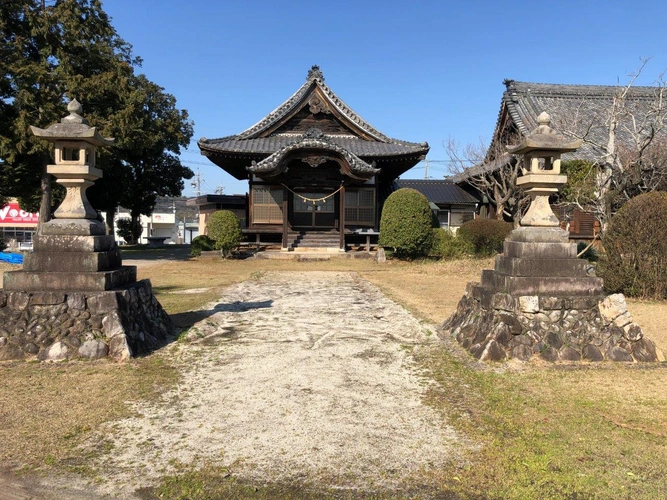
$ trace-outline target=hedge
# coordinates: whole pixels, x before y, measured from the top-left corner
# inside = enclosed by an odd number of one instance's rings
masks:
[[[601,263],[600,270],[607,289],[612,292],[621,292],[627,295],[649,299],[667,299],[667,192],[650,192],[631,199],[612,217],[602,241],[606,256]]]
[[[471,244],[475,254],[479,256],[487,256],[502,252],[503,248],[503,242],[512,230],[511,224],[495,219],[474,219],[463,224],[457,231],[457,237],[464,239]]]

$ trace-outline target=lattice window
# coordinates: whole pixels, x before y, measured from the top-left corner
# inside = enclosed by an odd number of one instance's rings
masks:
[[[283,220],[282,204],[283,202],[283,188],[274,186],[256,186],[252,186],[253,218],[253,223],[266,224],[282,224]]]
[[[345,220],[346,224],[374,225],[375,219],[375,189],[371,188],[361,188],[359,189],[347,189],[345,195]]]

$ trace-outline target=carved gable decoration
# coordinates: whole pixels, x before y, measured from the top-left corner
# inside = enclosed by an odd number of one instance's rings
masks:
[[[313,96],[308,102],[310,111],[314,116],[320,113],[329,114],[331,113],[326,103],[321,99],[317,96]]]
[[[311,128],[317,128],[328,134],[333,134],[356,135],[352,130],[334,116],[328,109],[327,105],[318,98],[314,96],[302,109],[275,131],[275,133],[296,132],[304,132]],[[316,114],[312,111],[317,108]],[[312,102],[316,100],[320,102]]]
[[[302,157],[302,161],[310,166],[310,167],[315,168],[324,163],[328,160],[326,156],[315,156],[311,155],[303,158]]]

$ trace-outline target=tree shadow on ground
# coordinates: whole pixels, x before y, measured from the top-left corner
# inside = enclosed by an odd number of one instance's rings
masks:
[[[191,327],[196,323],[205,319],[219,312],[244,312],[256,309],[269,308],[273,306],[273,300],[265,300],[267,301],[249,302],[245,302],[237,301],[225,303],[218,303],[213,308],[201,310],[184,312],[170,315],[175,326],[179,329],[183,330]]]
[[[171,244],[156,248],[152,248],[147,245],[125,245],[119,246],[123,260],[144,260],[148,261],[157,260],[187,260],[191,258],[191,245],[181,245]]]

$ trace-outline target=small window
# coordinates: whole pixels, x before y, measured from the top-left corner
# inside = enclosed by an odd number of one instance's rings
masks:
[[[62,152],[63,160],[64,161],[79,161],[80,156],[79,155],[80,152],[79,149],[69,148],[63,148]]]
[[[252,186],[252,198],[253,208],[252,206],[253,223],[266,224],[281,224],[283,221],[283,213],[282,209],[283,197],[283,188],[274,186]]]
[[[375,220],[375,190],[371,188],[361,188],[359,189],[347,189],[345,195],[345,224],[374,225]]]

